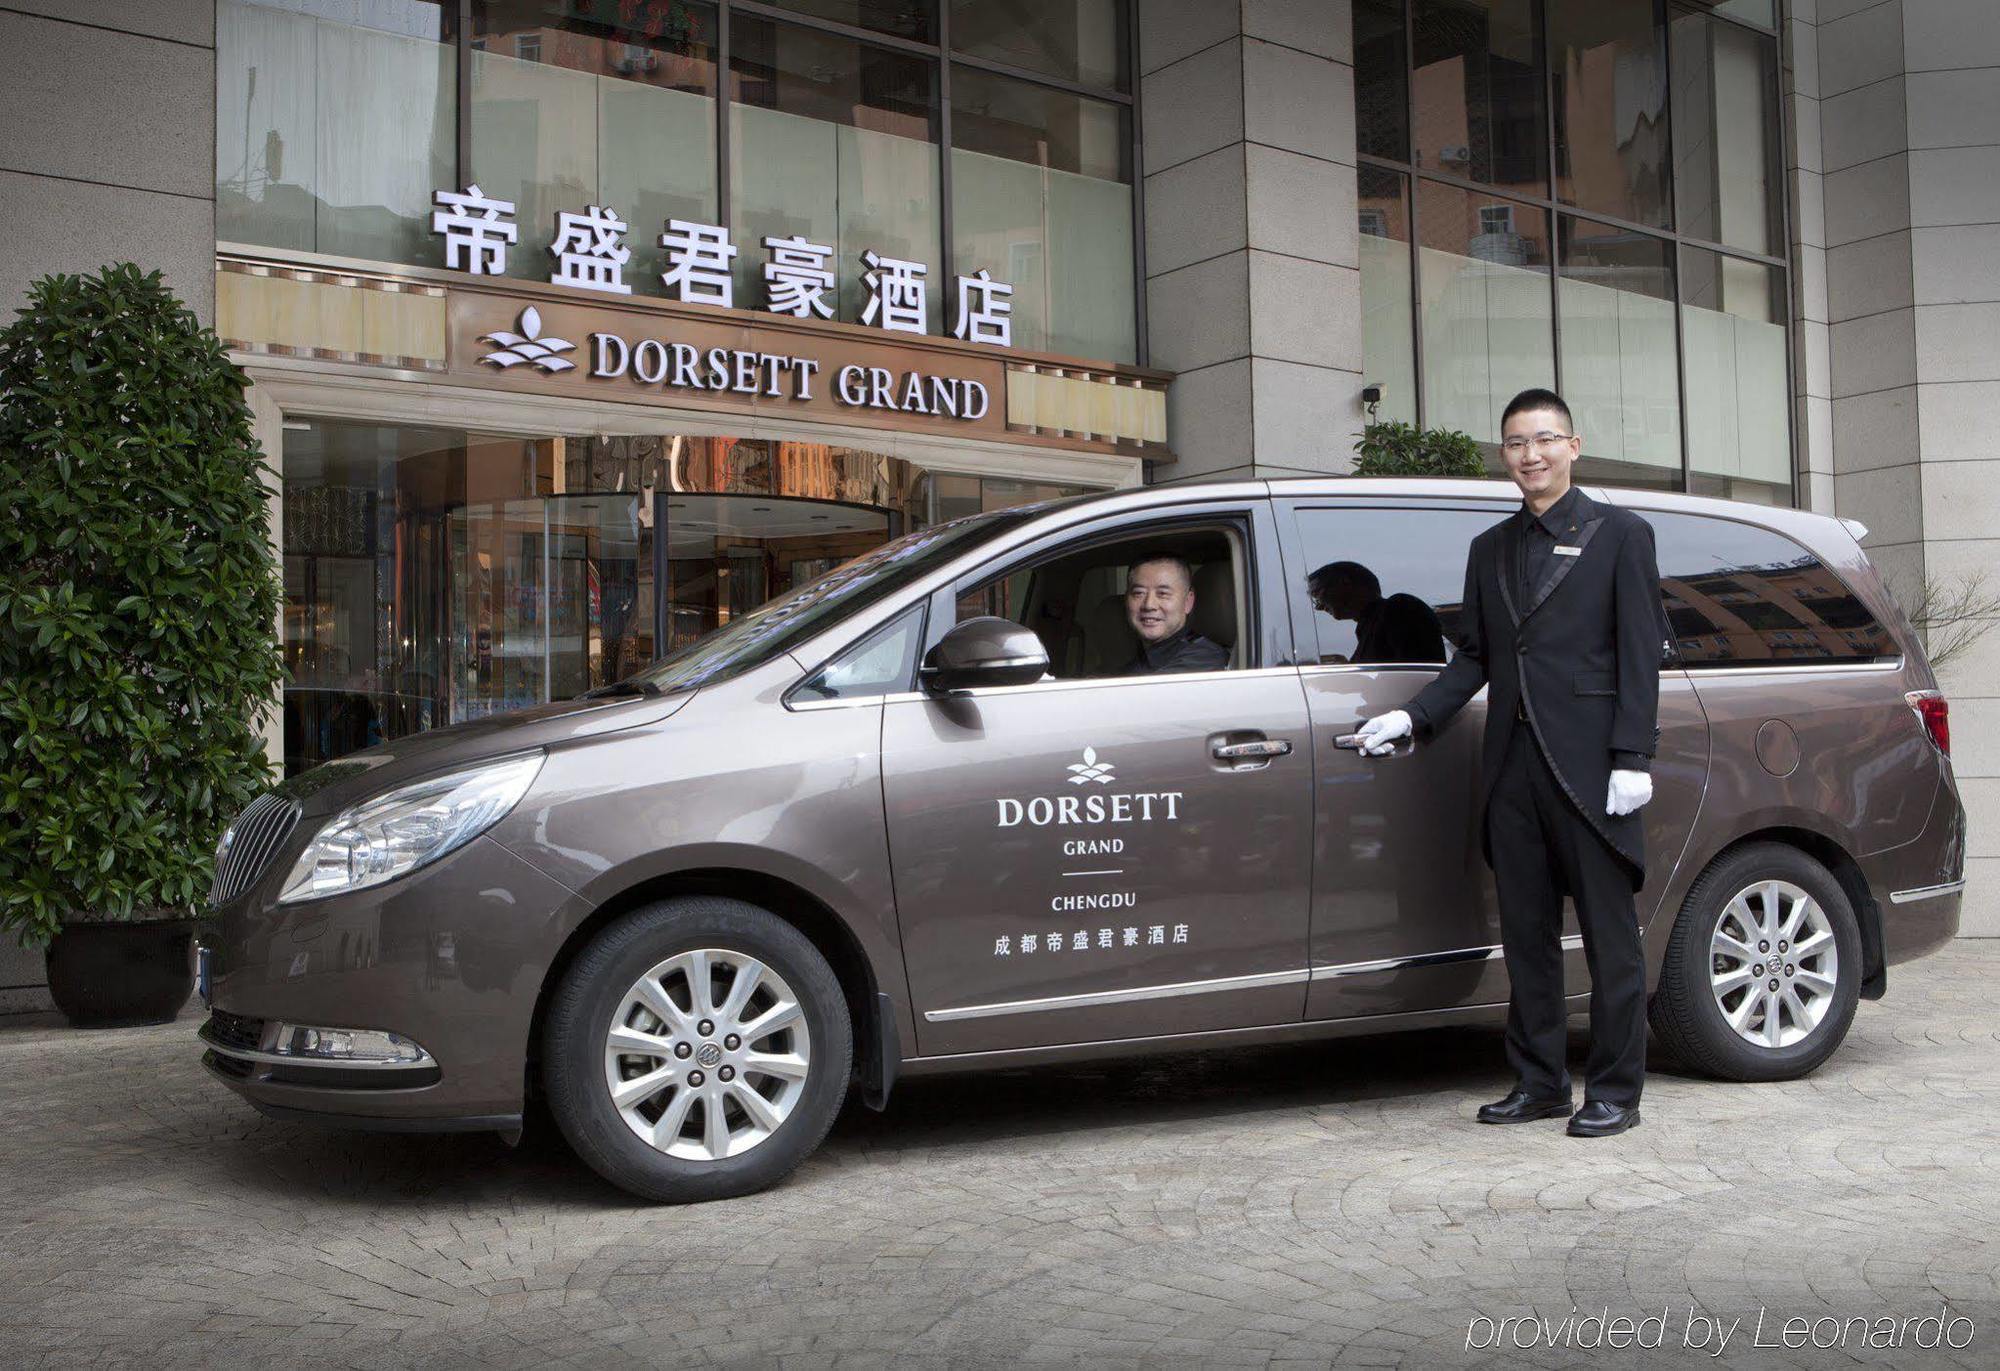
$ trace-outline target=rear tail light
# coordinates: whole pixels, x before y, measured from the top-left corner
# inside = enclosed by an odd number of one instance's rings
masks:
[[[1906,692],[1905,699],[1917,716],[1928,737],[1941,753],[1948,757],[1950,753],[1950,737],[1948,715],[1948,702],[1941,692],[1935,689]]]

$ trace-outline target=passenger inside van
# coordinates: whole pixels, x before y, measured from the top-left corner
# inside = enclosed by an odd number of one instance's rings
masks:
[[[1016,570],[959,598],[959,618],[992,613],[1025,625],[1044,642],[1054,679],[1104,678],[1153,671],[1223,670],[1245,666],[1246,647],[1239,639],[1244,587],[1237,570],[1241,563],[1234,530],[1200,529],[1102,544]],[[1139,626],[1140,611],[1131,601],[1136,573],[1142,572],[1147,587],[1145,615],[1156,644],[1173,639],[1176,646],[1151,651],[1173,664],[1143,667],[1149,645]],[[1176,589],[1184,567],[1188,580],[1185,596],[1176,596],[1164,619],[1157,605],[1165,590]]]

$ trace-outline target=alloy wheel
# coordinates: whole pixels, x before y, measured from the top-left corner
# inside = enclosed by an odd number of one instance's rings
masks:
[[[1710,979],[1715,1001],[1729,1027],[1747,1042],[1764,1049],[1788,1048],[1804,1040],[1816,1030],[1833,1004],[1838,981],[1838,949],[1831,922],[1821,905],[1801,887],[1785,880],[1761,880],[1739,891],[1724,907],[1711,936]]]
[[[680,953],[650,968],[622,997],[604,1043],[605,1081],[612,1103],[631,1131],[655,1150],[683,1160],[712,1161],[743,1154],[769,1138],[799,1104],[811,1067],[811,1038],[799,1000],[785,980],[754,956],[724,949],[706,948]]]

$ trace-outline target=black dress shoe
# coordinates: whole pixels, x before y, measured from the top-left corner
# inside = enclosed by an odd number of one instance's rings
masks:
[[[1621,1106],[1601,1101],[1587,1100],[1570,1120],[1567,1129],[1568,1135],[1583,1137],[1601,1137],[1621,1133],[1639,1125],[1641,1118],[1638,1106]]]
[[[1478,1122],[1489,1124],[1510,1124],[1549,1118],[1570,1116],[1574,1107],[1569,1097],[1536,1097],[1518,1088],[1499,1101],[1483,1105],[1477,1111]]]

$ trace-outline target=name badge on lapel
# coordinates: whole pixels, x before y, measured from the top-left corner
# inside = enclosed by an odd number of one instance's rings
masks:
[[[1558,544],[1552,549],[1555,555],[1572,557],[1580,555],[1583,550],[1581,546],[1569,546]]]

